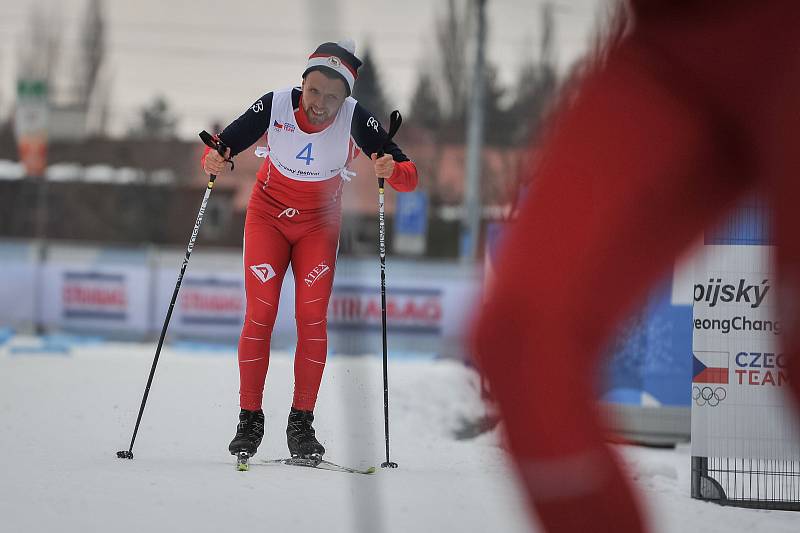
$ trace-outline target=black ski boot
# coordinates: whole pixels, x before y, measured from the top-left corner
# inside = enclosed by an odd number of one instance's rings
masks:
[[[230,453],[237,456],[237,465],[240,470],[247,470],[248,459],[256,454],[257,449],[261,442],[264,432],[264,415],[262,410],[252,411],[242,409],[239,416],[239,421],[236,434],[229,446]]]
[[[287,431],[287,443],[292,458],[313,460],[317,462],[321,460],[325,452],[325,448],[318,441],[315,436],[315,431],[312,426],[314,416],[312,411],[302,411],[292,407],[288,418]]]

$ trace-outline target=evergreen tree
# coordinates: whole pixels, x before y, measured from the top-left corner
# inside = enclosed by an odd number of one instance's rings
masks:
[[[363,64],[359,71],[359,75],[353,91],[353,97],[375,116],[382,124],[388,123],[388,117],[390,112],[388,103],[384,93],[377,68],[372,55],[371,48],[366,47],[363,57]]]
[[[511,108],[515,123],[512,142],[516,144],[524,144],[532,136],[536,135],[555,96],[557,85],[557,76],[554,65],[529,63],[523,66],[520,72],[517,84],[517,91],[516,98]]]
[[[76,79],[75,84],[76,91],[75,100],[82,107],[87,107],[97,82],[99,73],[105,54],[106,35],[104,18],[102,11],[102,0],[90,0],[87,5],[81,33],[79,50],[80,54],[78,64],[74,74]]]
[[[430,74],[421,70],[411,102],[411,107],[408,121],[432,132],[437,131],[442,122],[442,115],[440,103],[438,98]]]
[[[488,62],[485,66],[484,113],[484,139],[487,145],[506,147],[511,144],[513,138],[516,120],[513,110],[503,105],[502,101],[506,91],[499,83],[496,66]]]
[[[166,98],[162,95],[158,95],[147,105],[140,109],[139,123],[129,130],[129,136],[134,138],[147,139],[172,139],[176,137],[176,132],[178,123],[178,119],[173,113]]]

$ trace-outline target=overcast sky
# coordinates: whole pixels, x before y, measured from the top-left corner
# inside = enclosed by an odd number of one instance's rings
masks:
[[[112,133],[124,133],[134,120],[140,107],[162,93],[180,117],[180,134],[191,137],[215,120],[227,124],[264,92],[298,83],[308,55],[322,41],[351,37],[357,44],[356,56],[369,44],[378,63],[379,72],[392,105],[407,110],[419,69],[430,62],[435,50],[433,31],[435,19],[446,8],[445,0],[190,0],[105,0],[108,29],[107,73],[111,78]],[[62,79],[67,79],[77,45],[78,31],[86,0],[0,0],[0,114],[8,112],[15,92],[17,46],[26,31],[31,7],[39,3],[57,18],[62,32]],[[538,55],[540,0],[487,0],[488,28],[488,59],[498,65],[501,82],[511,83],[523,59]],[[555,13],[558,60],[562,70],[584,52],[597,13],[609,0],[557,0]]]

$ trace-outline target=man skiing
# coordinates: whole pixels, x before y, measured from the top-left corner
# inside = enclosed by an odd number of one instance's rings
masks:
[[[254,456],[264,434],[263,392],[269,359],[271,333],[277,315],[279,295],[284,276],[291,263],[295,282],[297,341],[294,363],[295,388],[287,426],[287,442],[292,458],[320,460],[326,449],[315,437],[313,412],[326,360],[327,348],[326,314],[333,283],[341,220],[341,196],[348,163],[362,151],[374,161],[374,171],[400,193],[414,190],[418,180],[416,166],[387,135],[375,117],[350,96],[362,62],[356,58],[352,41],[322,43],[309,57],[300,86],[266,93],[217,136],[228,148],[225,157],[207,149],[202,163],[207,174],[224,174],[227,161],[265,136],[267,145],[266,158],[258,173],[247,208],[244,234],[245,318],[238,346],[241,409],[236,434],[228,449],[232,455]]]

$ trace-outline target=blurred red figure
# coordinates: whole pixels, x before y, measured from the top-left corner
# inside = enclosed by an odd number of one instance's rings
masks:
[[[672,268],[673,261],[703,229],[720,220],[746,192],[759,190],[771,200],[778,261],[786,330],[784,352],[790,352],[790,379],[795,400],[800,399],[797,310],[800,288],[800,138],[800,3],[795,0],[631,0],[634,29],[602,66],[584,78],[577,99],[561,108],[542,147],[541,162],[532,173],[532,192],[501,246],[495,280],[474,329],[474,347],[479,366],[489,380],[506,427],[509,444],[530,503],[548,532],[638,532],[647,530],[629,483],[604,439],[604,430],[595,408],[595,384],[601,349],[618,322],[642,300],[651,284]]]

